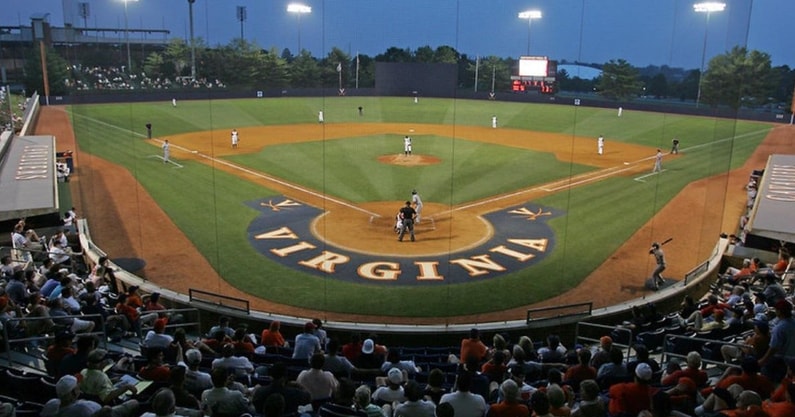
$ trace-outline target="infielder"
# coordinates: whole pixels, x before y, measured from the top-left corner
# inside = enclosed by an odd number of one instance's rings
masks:
[[[602,135],[601,134],[598,138],[597,142],[598,152],[599,155],[603,155],[604,149],[604,139]]]
[[[318,123],[324,123],[324,114],[322,110],[318,112]]]
[[[492,116],[492,128],[497,128],[497,116],[495,115],[496,116]]]
[[[168,163],[169,162],[170,150],[170,145],[168,140],[166,139],[162,145],[163,155],[163,159],[164,163]]]
[[[415,210],[416,214],[415,221],[414,223],[419,224],[420,222],[423,205],[422,201],[419,195],[416,190],[412,190],[412,193],[411,200],[414,205]]]
[[[678,154],[679,152],[679,145],[680,141],[676,138],[674,138],[673,137],[672,142],[671,154]]]
[[[661,166],[663,155],[660,149],[657,149],[657,153],[655,157],[655,162],[654,167],[652,173],[658,172],[662,172]]]
[[[412,154],[412,141],[411,137],[405,135],[404,140],[404,155],[407,156]]]
[[[236,129],[233,129],[231,133],[231,144],[233,149],[236,149],[238,146],[239,141],[239,137],[238,133]]]

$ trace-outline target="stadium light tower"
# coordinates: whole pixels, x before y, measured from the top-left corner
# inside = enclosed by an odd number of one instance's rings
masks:
[[[709,19],[712,12],[719,12],[724,10],[727,4],[720,2],[704,2],[702,3],[697,3],[693,5],[694,11],[700,13],[706,13],[706,20],[703,41],[701,63],[698,84],[698,89],[696,103],[696,107],[698,107],[700,102],[702,91],[702,81],[704,69],[707,40]]]
[[[127,66],[128,64],[127,70],[128,74],[132,73],[131,57],[130,46],[129,34],[128,23],[128,17],[127,6],[128,2],[136,2],[139,0],[122,0],[124,3],[124,15],[125,35],[127,58]]]
[[[297,15],[298,25],[298,49],[297,54],[301,54],[301,14],[309,14],[313,10],[310,8],[312,7],[297,3],[292,3],[287,5],[287,13],[294,13]]]
[[[527,48],[527,56],[530,56],[530,31],[533,18],[534,19],[538,19],[542,18],[542,12],[538,10],[529,10],[518,13],[518,18],[523,19],[528,19],[528,25]]]

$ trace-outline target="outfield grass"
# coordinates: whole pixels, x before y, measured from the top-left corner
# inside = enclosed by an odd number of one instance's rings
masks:
[[[282,303],[315,309],[362,314],[427,317],[439,317],[501,310],[546,299],[576,286],[689,182],[739,167],[760,143],[770,126],[758,123],[627,111],[618,119],[614,110],[567,106],[460,100],[423,99],[417,106],[408,98],[339,98],[183,101],[176,110],[166,103],[71,106],[76,136],[82,152],[96,154],[129,170],[227,281],[242,290]],[[613,178],[541,199],[539,203],[566,211],[566,216],[550,221],[562,248],[535,266],[500,278],[463,284],[418,288],[345,283],[313,276],[277,265],[255,251],[246,240],[246,228],[258,213],[241,203],[273,196],[274,192],[197,162],[179,161],[186,168],[172,171],[165,178],[151,155],[160,151],[141,140],[146,122],[152,123],[158,136],[198,131],[262,125],[316,123],[317,111],[323,108],[327,123],[360,121],[356,108],[362,105],[367,122],[394,122],[490,126],[491,114],[499,114],[499,126],[589,137],[603,135],[611,140],[668,149],[672,137],[680,138],[687,157],[666,162],[665,168],[676,174],[644,184],[625,178]],[[382,135],[274,146],[259,153],[229,157],[233,161],[352,202],[403,200],[407,188],[402,181],[421,188],[426,201],[457,204],[587,171],[594,168],[560,162],[547,154],[445,137],[417,137],[431,147],[422,151],[442,158],[442,164],[419,167],[386,167],[373,161],[375,156],[393,152],[401,137]],[[534,175],[524,175],[532,165]]]

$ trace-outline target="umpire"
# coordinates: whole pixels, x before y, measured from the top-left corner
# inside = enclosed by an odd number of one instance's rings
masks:
[[[408,230],[410,235],[410,240],[415,242],[414,227],[414,221],[417,213],[416,213],[415,209],[411,207],[411,202],[406,200],[405,206],[400,209],[400,216],[402,220],[402,226],[399,232],[398,241],[402,241],[406,230]]]

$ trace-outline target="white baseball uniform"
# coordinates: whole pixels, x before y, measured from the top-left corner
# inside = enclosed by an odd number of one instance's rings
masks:
[[[423,204],[421,199],[419,195],[416,191],[413,191],[412,194],[411,200],[412,202],[415,206],[416,215],[415,220],[415,224],[419,224],[420,222],[421,215]]]
[[[598,154],[601,155],[603,154],[604,150],[604,140],[603,136],[599,136],[597,142],[598,150]]]
[[[231,140],[232,148],[237,148],[239,140],[239,136],[237,131],[238,130],[234,129],[233,130],[231,133]]]
[[[411,137],[405,135],[404,140],[404,154],[407,155],[411,155],[412,151],[412,141]]]
[[[492,128],[497,128],[497,118],[498,117],[494,116],[492,118]]]
[[[324,115],[323,111],[319,111],[318,114],[318,123],[324,123]]]

